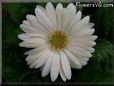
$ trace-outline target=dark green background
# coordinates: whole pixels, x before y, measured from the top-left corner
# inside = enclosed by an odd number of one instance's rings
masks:
[[[37,70],[33,69],[29,69],[29,68],[26,63],[25,59],[26,57],[23,53],[29,49],[19,47],[18,45],[20,41],[17,37],[18,34],[23,33],[19,27],[20,23],[22,23],[22,21],[26,19],[26,14],[34,14],[34,10],[37,4],[35,3],[3,3],[2,16],[2,26],[3,24],[2,33],[2,55],[3,77],[3,84],[8,84],[15,83],[19,84],[20,83],[39,83],[46,84],[51,83],[50,76],[48,75],[47,77],[43,78],[41,76],[41,72],[38,68]],[[97,52],[93,53],[93,56],[89,61],[88,65],[85,66],[81,69],[80,70],[72,69],[72,76],[71,80],[66,82],[67,83],[113,83],[114,81],[114,77],[113,73],[114,73],[113,69],[113,65],[114,59],[113,61],[114,53],[114,52],[112,48],[113,38],[113,11],[114,9],[110,7],[111,8],[78,8],[82,10],[84,16],[89,15],[91,16],[91,22],[94,22],[95,24],[95,34],[98,35],[98,39],[96,40],[97,44],[95,47],[96,51]],[[53,83],[64,83],[59,76],[56,82]],[[45,6],[45,3],[40,3],[40,5]],[[66,7],[67,3],[64,3],[64,7]],[[56,6],[56,2],[54,5]]]

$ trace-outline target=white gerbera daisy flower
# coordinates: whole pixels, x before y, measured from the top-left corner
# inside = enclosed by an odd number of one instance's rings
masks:
[[[89,59],[92,55],[91,53],[92,53],[95,51],[93,47],[96,43],[94,40],[98,37],[94,35],[91,35],[95,32],[94,28],[91,28],[95,25],[93,23],[89,23],[90,18],[91,17],[87,16],[82,19],[81,18],[82,14],[81,11],[76,12],[76,6],[71,3],[65,8],[64,9],[61,3],[57,4],[56,9],[53,8],[55,7],[51,4],[53,3],[48,2],[46,6],[46,9],[38,5],[35,9],[35,15],[37,16],[32,15],[28,15],[26,16],[27,20],[24,20],[20,27],[25,33],[18,35],[18,39],[19,38],[24,41],[18,45],[22,46],[21,47],[31,48],[35,48],[25,53],[27,55],[28,55],[26,59],[28,65],[30,65],[30,68],[36,68],[36,69],[41,67],[42,71],[42,77],[44,77],[48,75],[48,73],[50,73],[51,79],[51,81],[55,81],[57,78],[60,73],[60,75],[63,81],[70,80],[72,75],[71,70],[71,68],[80,69],[82,68],[82,66],[86,65]]]

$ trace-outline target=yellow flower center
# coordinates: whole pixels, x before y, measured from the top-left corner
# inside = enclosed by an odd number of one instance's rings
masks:
[[[50,32],[50,34],[48,36],[48,42],[51,48],[52,49],[56,51],[58,51],[62,50],[66,47],[68,42],[68,38],[66,33],[60,30],[54,30],[56,31]]]

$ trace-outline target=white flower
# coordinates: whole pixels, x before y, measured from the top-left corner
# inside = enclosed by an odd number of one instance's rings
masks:
[[[93,47],[96,43],[94,40],[98,37],[94,35],[91,35],[95,32],[94,28],[91,28],[95,25],[93,23],[89,23],[90,18],[91,17],[87,16],[82,19],[81,18],[82,14],[81,11],[79,11],[77,12],[75,5],[72,4],[74,3],[71,3],[65,8],[64,9],[61,3],[57,4],[56,9],[53,8],[55,7],[51,4],[53,3],[48,2],[46,6],[46,9],[38,5],[35,9],[35,15],[37,16],[31,15],[27,15],[26,18],[28,20],[24,20],[20,27],[25,33],[18,35],[18,39],[19,38],[24,41],[18,45],[22,46],[21,47],[31,48],[35,48],[25,53],[27,55],[28,55],[26,59],[28,65],[30,65],[30,68],[36,68],[36,69],[41,67],[42,73],[42,77],[44,77],[48,75],[50,72],[51,80],[51,81],[55,81],[57,78],[60,73],[60,75],[63,81],[70,80],[72,75],[71,70],[71,68],[80,69],[82,68],[82,66],[86,65],[90,57],[92,57],[92,53],[95,51]]]

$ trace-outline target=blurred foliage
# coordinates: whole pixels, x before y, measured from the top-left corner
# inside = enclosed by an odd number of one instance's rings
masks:
[[[3,27],[2,32],[2,45],[3,43],[2,49],[3,57],[2,55],[3,63],[3,77],[5,81],[4,83],[20,83],[24,82],[31,83],[40,83],[42,82],[46,84],[51,83],[49,74],[46,78],[42,78],[41,75],[41,73],[39,69],[37,70],[33,69],[29,69],[27,64],[26,64],[24,52],[28,50],[27,49],[19,47],[18,45],[20,41],[17,37],[18,34],[22,33],[21,29],[19,28],[19,24],[24,20],[26,19],[26,14],[34,14],[34,9],[36,5],[36,3],[31,3],[33,4],[28,3],[24,4],[26,3],[3,3],[3,13],[2,23]],[[80,70],[72,69],[72,78],[69,82],[68,80],[67,83],[84,83],[82,82],[91,83],[104,83],[109,82],[107,83],[112,83],[114,82],[113,75],[113,64],[114,58],[113,60],[114,55],[113,46],[112,47],[113,37],[113,8],[83,8],[83,14],[85,15],[89,14],[91,17],[91,21],[95,23],[95,26],[96,32],[94,33],[98,35],[98,39],[96,40],[97,44],[95,47],[96,51],[97,52],[93,53],[93,57],[92,57],[87,65],[81,69]],[[55,83],[57,82],[61,83],[65,83],[60,79],[60,75],[59,77]],[[45,6],[44,2],[40,5]],[[63,5],[66,6],[66,4]]]
[[[113,12],[114,8],[101,8],[97,9],[95,14],[93,18],[94,18],[94,21],[96,25],[95,29],[96,27],[96,33],[102,38],[104,38],[112,42],[113,40],[112,41],[113,37]]]

